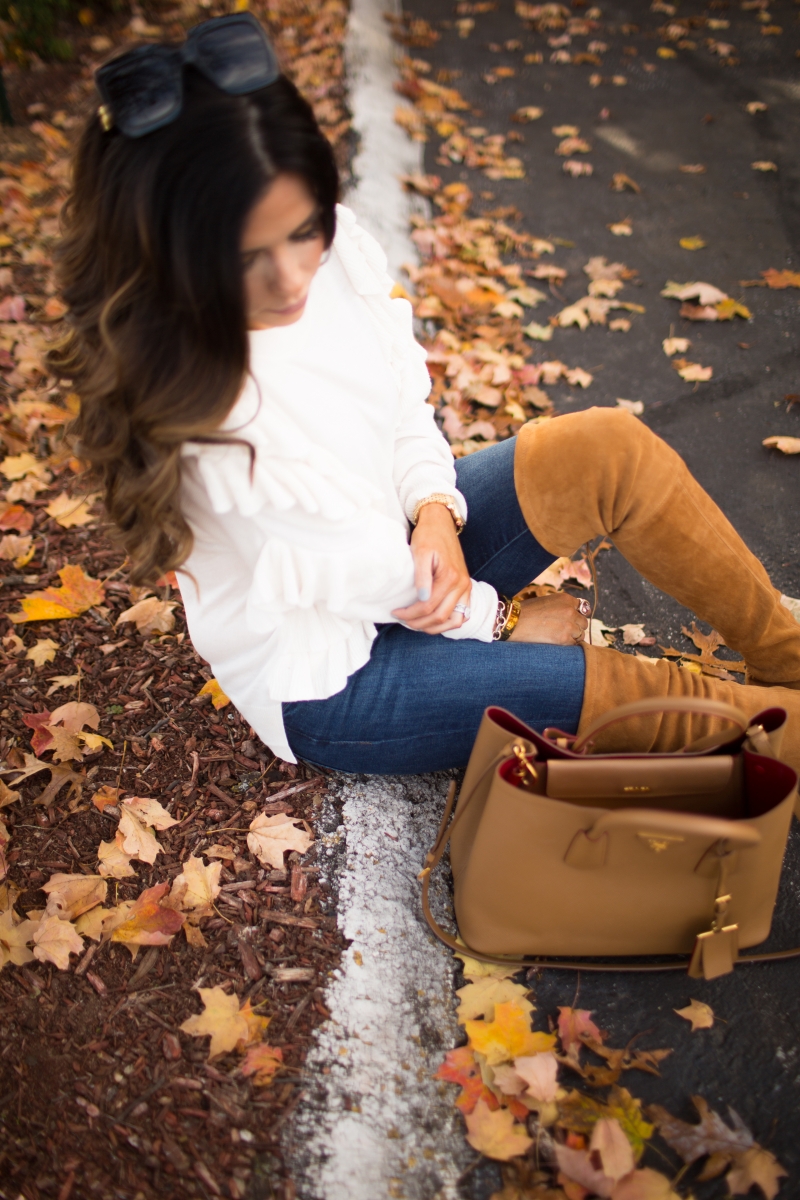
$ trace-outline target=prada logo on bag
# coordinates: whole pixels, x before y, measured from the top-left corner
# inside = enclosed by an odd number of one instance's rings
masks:
[[[652,791],[652,787],[648,785],[627,785],[623,787],[623,793],[648,793]]]
[[[649,849],[656,853],[660,853],[666,851],[672,844],[685,842],[685,838],[677,835],[663,834],[653,834],[640,832],[636,835],[647,845]]]

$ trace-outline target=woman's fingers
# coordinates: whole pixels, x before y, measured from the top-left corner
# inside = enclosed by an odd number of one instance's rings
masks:
[[[431,550],[427,549],[414,555],[415,567],[415,583],[418,601],[425,603],[431,600],[435,565],[435,553]]]

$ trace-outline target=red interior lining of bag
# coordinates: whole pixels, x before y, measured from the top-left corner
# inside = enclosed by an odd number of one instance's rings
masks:
[[[797,785],[797,774],[791,767],[777,760],[747,752],[744,752],[744,768],[749,817],[758,817],[768,812],[783,801],[787,795]]]

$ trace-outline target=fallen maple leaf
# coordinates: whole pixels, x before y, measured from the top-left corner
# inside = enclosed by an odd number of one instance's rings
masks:
[[[157,633],[161,634],[170,632],[174,628],[175,620],[173,610],[177,606],[176,602],[159,600],[155,597],[146,597],[122,613],[115,622],[115,626],[126,622],[135,622],[138,632],[146,636]]]
[[[165,830],[177,824],[177,822],[158,801],[149,797],[133,797],[125,797],[121,802],[122,810],[134,813],[141,822],[160,831]]]
[[[778,172],[778,167],[774,162],[767,160],[758,160],[751,163],[751,169],[761,172]]]
[[[43,962],[50,962],[60,970],[66,970],[69,965],[69,957],[71,953],[80,953],[83,948],[83,940],[69,921],[61,919],[57,916],[46,916],[41,919],[33,936],[33,954],[36,959]]]
[[[18,504],[9,504],[0,514],[0,531],[14,531],[18,534],[28,534],[33,524],[33,515]]]
[[[661,1136],[674,1151],[688,1164],[707,1156],[714,1156],[716,1173],[720,1175],[727,1165],[742,1152],[757,1146],[752,1134],[738,1115],[729,1108],[732,1127],[728,1126],[717,1113],[713,1111],[701,1096],[693,1096],[692,1101],[700,1116],[699,1124],[690,1124],[672,1116],[667,1110],[657,1105],[651,1105],[649,1111]]]
[[[99,942],[109,935],[115,928],[126,920],[130,911],[134,905],[135,901],[124,901],[111,910],[101,907],[96,907],[81,915],[75,923],[75,928],[80,935]]]
[[[772,1200],[777,1194],[780,1187],[780,1179],[787,1176],[787,1172],[770,1152],[757,1145],[737,1156],[725,1179],[731,1195],[748,1194],[754,1185],[762,1191],[767,1200]]]
[[[704,239],[696,235],[684,237],[679,240],[680,247],[686,250],[693,251],[706,247],[706,243]]]
[[[611,1200],[681,1200],[680,1194],[674,1191],[670,1181],[666,1176],[650,1168],[644,1168],[633,1171],[615,1184],[611,1193]]]
[[[489,1066],[550,1050],[555,1046],[555,1036],[530,1030],[528,1013],[517,1003],[502,1003],[495,1006],[494,1021],[466,1021],[464,1025],[471,1048],[484,1055]]]
[[[14,912],[13,908],[10,904],[8,908],[0,910],[0,971],[8,961],[15,965],[21,965],[34,960],[34,954],[29,948],[38,927],[39,921],[19,919]]]
[[[234,1049],[246,1047],[250,1042],[260,1039],[262,1027],[254,1027],[249,1002],[240,1010],[238,996],[226,993],[220,985],[210,988],[197,988],[205,1010],[201,1014],[191,1016],[180,1025],[181,1031],[195,1037],[210,1036],[209,1060]],[[268,1022],[268,1018],[257,1018],[262,1022]]]
[[[136,873],[131,866],[132,855],[128,854],[124,849],[124,835],[118,831],[115,836],[114,840],[107,842],[101,841],[98,848],[99,872],[101,876],[119,879],[134,876]]]
[[[122,837],[122,847],[126,855],[152,865],[161,851],[161,847],[151,828],[144,823],[134,811],[123,805],[120,819],[118,832]]]
[[[0,539],[0,559],[5,561],[12,560],[17,570],[28,564],[34,556],[36,550],[31,536],[18,536],[14,534],[7,534]]]
[[[544,110],[536,106],[526,106],[518,108],[511,118],[512,122],[519,123],[525,123],[540,119],[543,115]]]
[[[243,1076],[253,1076],[253,1082],[256,1086],[263,1087],[271,1084],[277,1071],[283,1068],[283,1053],[282,1049],[264,1044],[250,1047],[239,1070]]]
[[[33,593],[21,600],[22,612],[9,614],[9,619],[16,624],[28,621],[66,619],[77,617],[102,601],[106,592],[103,583],[85,574],[81,567],[68,564],[58,572],[63,584],[60,588],[49,588]]]
[[[492,1112],[483,1100],[479,1100],[473,1112],[465,1116],[468,1131],[467,1140],[478,1152],[498,1161],[508,1161],[514,1157],[525,1154],[533,1144],[533,1139],[528,1137],[523,1126],[515,1122],[514,1117],[508,1109],[502,1107]]]
[[[224,693],[217,679],[213,678],[207,681],[197,694],[198,696],[209,695],[211,698],[213,707],[218,710],[224,708],[230,703],[230,698]]]
[[[60,645],[51,638],[46,638],[37,640],[34,646],[28,648],[26,655],[26,659],[33,661],[37,668],[43,666],[46,662],[52,662]]]
[[[169,883],[161,883],[145,890],[131,908],[125,920],[112,931],[111,940],[126,945],[134,959],[137,955],[139,947],[143,945],[167,945],[183,924],[185,919],[183,915],[162,905],[160,901],[169,889]]]
[[[592,1014],[590,1010],[575,1009],[571,1007],[559,1006],[558,1033],[563,1051],[568,1057],[577,1059],[582,1045],[582,1037],[589,1036],[602,1044],[603,1035],[591,1019]]]
[[[102,812],[108,807],[116,807],[119,803],[119,796],[121,789],[107,785],[103,785],[91,796],[91,804]]]
[[[791,455],[800,453],[800,437],[786,436],[772,436],[762,440],[762,445],[769,447],[773,447],[785,454]]]
[[[82,527],[96,520],[89,511],[98,498],[99,493],[89,495],[81,499],[72,498],[65,492],[61,492],[45,509],[46,513],[57,522],[62,528]]]
[[[709,366],[705,367],[697,363],[690,362],[685,359],[676,359],[671,363],[681,378],[688,382],[696,382],[707,381],[713,376],[713,368]]]
[[[435,1077],[458,1085],[463,1089],[454,1103],[465,1114],[472,1112],[481,1098],[492,1108],[497,1107],[497,1100],[483,1082],[480,1069],[470,1046],[463,1046],[446,1053],[444,1061],[437,1070]]]
[[[728,298],[727,294],[714,286],[703,282],[690,282],[683,285],[669,280],[660,294],[664,297],[685,300],[696,299],[700,306],[713,305]]]
[[[190,855],[183,865],[183,871],[173,881],[170,900],[180,911],[192,910],[211,911],[214,901],[221,889],[219,879],[222,868],[222,863],[204,864],[202,858]]]
[[[56,873],[40,888],[49,896],[45,912],[47,916],[57,916],[62,920],[71,921],[104,901],[107,894],[107,884],[101,876]]]
[[[527,988],[508,980],[489,977],[469,984],[457,991],[460,1000],[457,1012],[459,1023],[463,1024],[467,1020],[483,1017],[490,1021],[494,1018],[494,1006],[499,1003],[517,1003],[529,1016],[535,1006],[526,998]]]
[[[671,357],[677,353],[684,354],[689,348],[691,344],[690,339],[679,337],[670,337],[662,340],[662,347],[666,356]]]
[[[83,678],[82,674],[79,672],[75,675],[59,675],[48,678],[51,685],[47,690],[45,694],[48,698],[57,691],[63,688],[76,686]]]
[[[691,1023],[692,1032],[701,1029],[711,1028],[714,1023],[714,1013],[708,1004],[692,999],[687,1007],[680,1009],[675,1009],[676,1014]]]
[[[521,1056],[514,1059],[514,1070],[524,1082],[527,1088],[526,1095],[541,1103],[550,1103],[555,1100],[558,1092],[557,1076],[558,1062],[553,1052],[547,1051],[530,1056]]]
[[[800,288],[800,272],[785,270],[779,271],[773,268],[760,272],[768,287],[772,289]]]
[[[305,854],[313,840],[310,834],[298,827],[299,822],[284,813],[271,816],[260,814],[250,824],[247,839],[248,848],[264,866],[268,865],[276,869],[283,869],[284,863],[283,855],[287,851],[296,851],[301,854]]]
[[[2,780],[0,780],[0,809],[20,799],[21,793],[8,788]]]
[[[630,1143],[617,1118],[600,1118],[592,1131],[589,1148],[591,1156],[599,1158],[603,1174],[615,1182],[631,1172],[635,1165],[634,1156]]]

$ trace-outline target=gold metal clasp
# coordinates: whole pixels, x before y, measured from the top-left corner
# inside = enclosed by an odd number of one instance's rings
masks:
[[[648,846],[648,848],[656,853],[660,853],[668,849],[673,844],[682,843],[686,840],[683,836],[658,833],[637,832],[637,836]]]
[[[515,742],[511,748],[520,765],[521,771],[527,771],[534,780],[538,779],[538,774],[530,759],[529,753],[526,748],[522,743]]]

